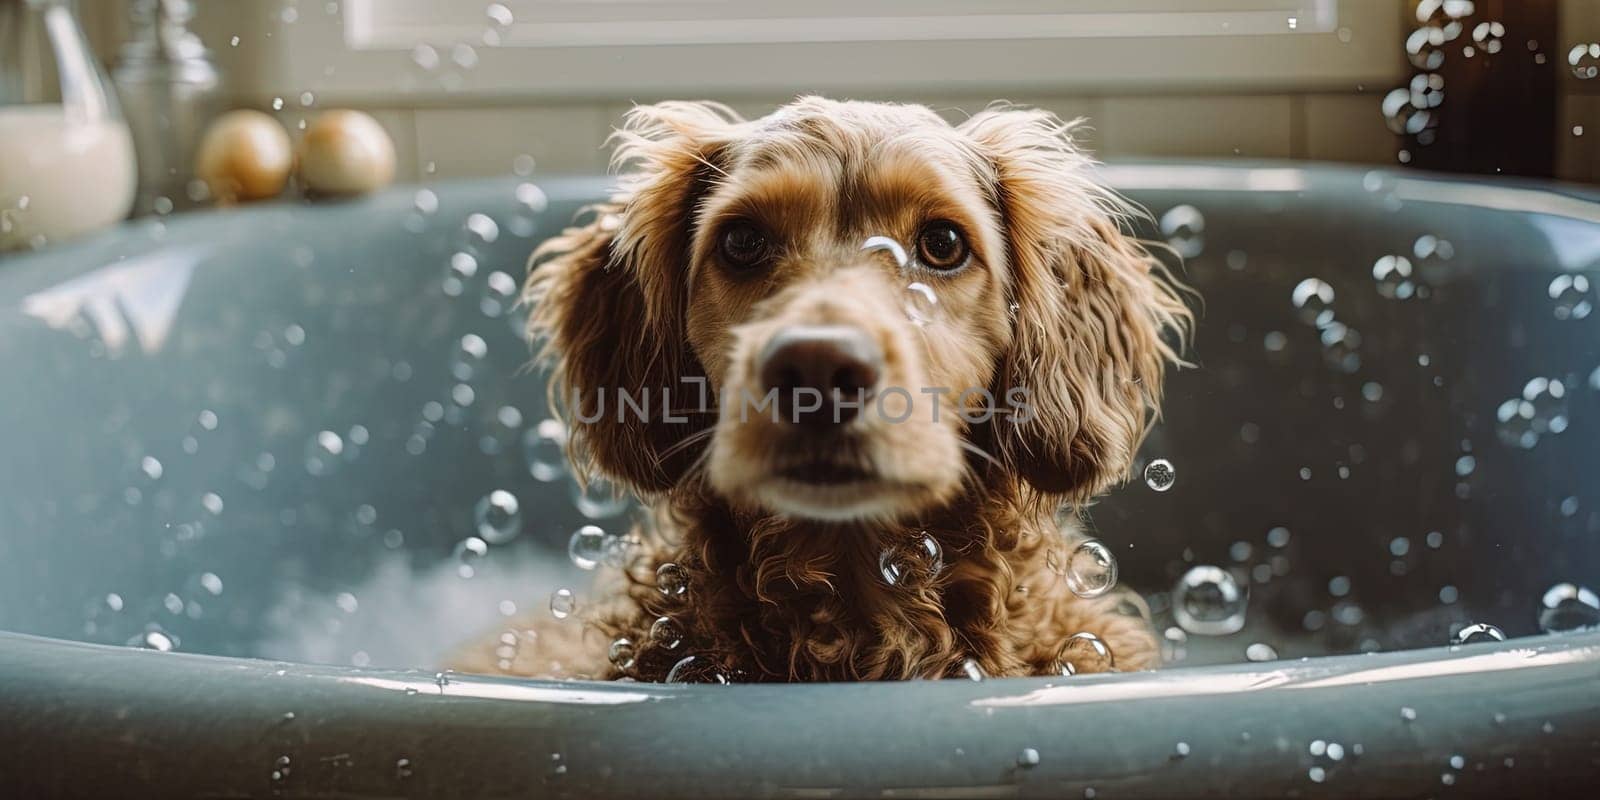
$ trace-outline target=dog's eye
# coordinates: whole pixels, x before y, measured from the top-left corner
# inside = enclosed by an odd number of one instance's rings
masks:
[[[769,241],[763,232],[750,223],[735,223],[723,230],[719,244],[721,255],[730,266],[741,269],[757,266],[769,256]]]
[[[950,222],[939,221],[926,224],[918,235],[917,247],[919,259],[924,266],[938,270],[950,270],[958,268],[966,262],[968,255],[968,245],[958,228]]]

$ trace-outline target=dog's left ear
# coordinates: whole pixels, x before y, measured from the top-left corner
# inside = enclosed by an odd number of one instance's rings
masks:
[[[1040,492],[1080,505],[1124,478],[1159,406],[1166,364],[1178,361],[1193,318],[1166,269],[1120,227],[1127,206],[1113,193],[1099,186],[1088,172],[1092,161],[1072,142],[1073,124],[1040,110],[991,107],[960,126],[982,155],[980,168],[1005,232],[1014,313],[1012,342],[997,371],[996,399],[1026,397],[1024,411],[988,422],[988,439],[997,457]]]

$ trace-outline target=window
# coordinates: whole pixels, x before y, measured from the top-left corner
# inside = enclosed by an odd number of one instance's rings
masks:
[[[306,11],[279,26],[277,69],[264,76],[276,84],[262,91],[307,89],[363,97],[449,98],[467,96],[642,98],[680,94],[765,94],[807,91],[870,93],[919,90],[1072,92],[1319,89],[1353,91],[1358,84],[1385,85],[1401,78],[1395,52],[1402,17],[1391,4],[1340,0],[709,0],[344,0],[335,14]]]

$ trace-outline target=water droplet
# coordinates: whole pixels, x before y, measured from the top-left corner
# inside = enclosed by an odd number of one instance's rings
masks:
[[[455,562],[458,575],[463,578],[470,578],[475,575],[478,563],[487,555],[488,549],[487,543],[478,537],[468,537],[457,544],[453,552],[453,558]]]
[[[1376,284],[1378,293],[1383,297],[1402,300],[1409,299],[1414,295],[1416,286],[1411,281],[1413,269],[1411,261],[1404,256],[1384,255],[1377,260],[1372,269],[1372,274]]]
[[[631,641],[626,638],[620,638],[613,641],[608,648],[608,658],[611,664],[620,670],[625,672],[632,669],[635,665],[636,649]]]
[[[1114,667],[1114,655],[1107,644],[1093,633],[1083,632],[1069,636],[1057,652],[1056,660],[1060,674],[1068,676],[1084,673],[1094,673],[1108,671]]]
[[[923,282],[912,282],[906,286],[903,298],[903,309],[908,319],[919,327],[925,327],[935,322],[939,312],[939,302],[933,289]]]
[[[1176,254],[1186,259],[1200,255],[1204,247],[1205,220],[1200,211],[1191,205],[1183,204],[1174,207],[1161,216],[1158,224],[1163,236]]]
[[[550,608],[552,616],[559,620],[565,619],[575,612],[577,605],[576,597],[570,589],[561,588],[553,592],[550,599]]]
[[[344,441],[339,435],[331,431],[324,430],[315,434],[307,445],[305,456],[305,467],[308,473],[314,476],[322,476],[330,474],[335,471],[340,463],[340,458],[344,452]]]
[[[1041,757],[1039,751],[1034,748],[1029,747],[1021,750],[1016,760],[1017,766],[1025,769],[1035,767],[1041,763]]]
[[[476,530],[480,539],[489,544],[503,544],[517,537],[521,532],[521,518],[519,501],[515,495],[505,490],[495,490],[479,500],[474,509]]]
[[[905,269],[909,263],[909,257],[903,245],[893,238],[884,236],[871,236],[866,239],[861,248],[862,251],[871,253],[880,252],[889,254],[898,269]]]
[[[1069,590],[1079,597],[1086,598],[1099,597],[1115,586],[1118,578],[1118,566],[1115,557],[1109,548],[1097,539],[1088,539],[1079,544],[1068,558],[1064,576]]]
[[[650,640],[662,649],[671,650],[677,649],[682,643],[685,635],[681,625],[673,618],[666,616],[656,618],[649,631]]]
[[[1585,319],[1593,310],[1593,298],[1589,279],[1584,274],[1564,273],[1554,277],[1548,287],[1548,295],[1554,303],[1553,313],[1557,320]]]
[[[1255,662],[1264,662],[1277,660],[1279,656],[1277,652],[1271,645],[1264,643],[1252,643],[1246,649],[1245,654],[1248,661]]]
[[[1565,582],[1551,587],[1541,598],[1538,622],[1541,630],[1547,633],[1559,633],[1600,626],[1600,598],[1589,588]]]
[[[668,562],[660,565],[656,571],[656,587],[661,594],[671,597],[683,596],[689,589],[689,578],[688,571],[683,567],[675,563]]]
[[[1600,76],[1600,42],[1580,43],[1570,49],[1567,56],[1567,61],[1571,69],[1572,74],[1579,80],[1590,80]]]
[[[1451,637],[1451,645],[1460,645],[1506,641],[1506,636],[1498,627],[1483,623],[1474,623],[1464,627]]]
[[[1175,469],[1168,459],[1153,459],[1145,468],[1143,473],[1146,484],[1152,489],[1158,492],[1165,492],[1171,489],[1175,483],[1176,477]]]
[[[911,540],[892,543],[880,553],[879,564],[880,573],[886,583],[892,586],[907,586],[920,585],[932,580],[943,570],[942,547],[936,538],[923,531]]]
[[[595,475],[588,478],[586,485],[582,486],[574,479],[569,486],[570,496],[575,508],[586,518],[598,520],[618,516],[631,507],[631,498],[607,478]]]
[[[728,684],[732,681],[725,669],[704,657],[690,655],[677,662],[669,671],[665,679],[665,683],[681,683]]]
[[[1200,565],[1189,569],[1180,579],[1173,592],[1172,603],[1174,618],[1189,633],[1204,635],[1224,635],[1234,633],[1243,627],[1248,596],[1230,573],[1216,566]]]
[[[1172,757],[1175,760],[1181,760],[1187,758],[1191,753],[1191,746],[1186,742],[1181,741],[1176,743]]]
[[[570,560],[581,569],[594,570],[604,557],[611,538],[599,526],[585,525],[573,533],[569,540],[568,552]]]

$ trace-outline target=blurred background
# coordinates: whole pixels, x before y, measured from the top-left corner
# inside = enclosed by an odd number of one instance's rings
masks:
[[[1086,143],[1103,159],[1149,157],[1274,158],[1398,165],[1449,171],[1600,181],[1600,79],[1590,77],[1599,61],[1600,0],[1008,0],[979,3],[950,0],[632,0],[198,0],[191,23],[221,70],[224,103],[276,113],[293,135],[323,107],[352,107],[372,112],[396,141],[400,182],[505,174],[531,155],[542,175],[595,173],[607,163],[601,142],[630,105],[668,98],[717,98],[748,114],[762,114],[796,93],[925,102],[958,119],[997,98],[1032,104],[1091,121]],[[82,21],[97,54],[111,66],[130,28],[127,0],[80,0]]]

